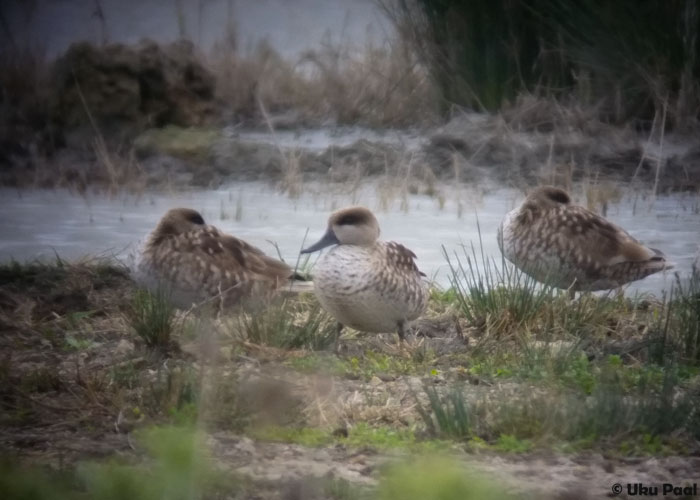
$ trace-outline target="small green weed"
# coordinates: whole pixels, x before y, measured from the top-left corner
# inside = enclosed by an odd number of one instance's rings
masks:
[[[349,429],[348,438],[341,440],[349,446],[360,447],[370,446],[379,449],[404,448],[410,448],[415,447],[417,443],[415,435],[412,430],[385,426],[377,427],[373,427],[364,422],[359,422]]]
[[[490,481],[481,475],[469,471],[455,461],[439,456],[424,456],[411,461],[389,467],[382,476],[378,487],[377,496],[378,500],[463,500],[495,498],[506,499],[510,497],[496,485],[496,481]]]
[[[333,441],[333,437],[329,432],[322,429],[302,427],[265,426],[251,429],[250,434],[257,439],[268,441],[300,444],[304,446],[316,447],[328,445]]]
[[[394,374],[401,375],[417,373],[421,371],[422,365],[411,360],[370,350],[366,350],[362,356],[354,356],[344,361],[344,369],[346,374],[368,380],[379,374]]]
[[[139,288],[135,293],[125,317],[127,322],[146,345],[152,348],[167,351],[171,345],[171,336],[175,327],[175,311],[169,299],[169,294],[164,289],[160,289],[153,293]]]
[[[94,315],[98,311],[92,310],[88,311],[81,311],[71,312],[66,315],[66,319],[70,328],[76,330],[81,328],[83,322],[87,319]]]
[[[196,411],[198,407],[201,383],[199,375],[193,368],[178,366],[170,367],[160,366],[146,387],[148,396],[143,401],[144,407],[148,408],[149,413],[167,415],[179,422],[187,421],[190,416],[193,422],[196,417]]]
[[[418,410],[427,428],[432,435],[460,440],[467,440],[472,434],[472,420],[473,416],[467,408],[467,403],[459,388],[454,388],[444,397],[440,397],[436,389],[426,385],[424,390],[429,400],[430,409],[418,404]]]
[[[110,372],[111,382],[117,385],[118,387],[122,387],[128,389],[133,389],[138,386],[139,383],[140,373],[136,366],[130,361],[120,364],[111,368]]]
[[[312,303],[305,299],[286,299],[278,304],[273,304],[261,311],[251,314],[240,314],[232,327],[242,336],[250,342],[288,349],[300,349],[323,350],[331,346],[335,341],[337,330],[337,324],[316,302]]]
[[[690,276],[685,284],[676,272],[676,282],[671,294],[672,299],[669,304],[668,313],[672,318],[674,330],[675,330],[685,358],[694,363],[700,364],[700,268],[694,265]]]
[[[501,434],[493,447],[496,449],[508,453],[524,453],[530,451],[533,446],[530,440],[524,439],[520,439],[514,436],[507,434]]]
[[[92,340],[83,338],[78,338],[70,334],[65,336],[65,345],[68,350],[80,351],[88,349],[95,345],[95,344]]]
[[[371,447],[382,450],[391,449],[404,449],[423,452],[443,449],[446,445],[445,441],[429,440],[422,441],[417,439],[413,430],[408,428],[399,428],[388,426],[371,426],[364,422],[360,422],[349,428],[346,437],[335,436],[330,431],[318,428],[303,427],[270,426],[254,427],[249,430],[250,434],[257,439],[269,441],[291,443],[313,447],[326,446],[335,442],[354,447]]]
[[[314,352],[309,355],[291,358],[285,363],[294,369],[302,373],[315,373],[322,372],[337,375],[342,375],[346,373],[346,364],[335,356],[327,356],[319,355]]]

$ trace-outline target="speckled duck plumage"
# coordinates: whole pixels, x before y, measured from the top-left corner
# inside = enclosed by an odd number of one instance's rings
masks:
[[[350,207],[335,212],[330,216],[327,231],[320,241],[302,252],[308,253],[333,245],[331,249],[317,261],[313,269],[314,290],[322,306],[342,324],[363,331],[376,333],[387,332],[398,332],[403,339],[405,324],[421,316],[427,304],[428,288],[423,275],[415,265],[415,253],[398,243],[378,241],[379,225],[371,211],[363,207]]]
[[[615,288],[671,267],[663,253],[642,244],[621,228],[583,207],[572,204],[570,196],[563,190],[549,185],[534,190],[519,207],[507,214],[500,225],[498,236],[499,246],[505,257],[523,271],[538,281],[560,288],[575,291],[593,291]]]
[[[137,281],[151,289],[164,288],[170,295],[172,301],[177,307],[186,308],[210,299],[225,306],[241,303],[243,299],[262,299],[283,284],[287,283],[293,272],[285,263],[267,256],[259,249],[231,235],[223,233],[214,226],[206,225],[201,215],[193,209],[177,208],[167,212],[147,241],[137,267]]]

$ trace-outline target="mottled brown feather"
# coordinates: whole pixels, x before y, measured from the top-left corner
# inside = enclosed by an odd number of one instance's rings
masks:
[[[386,242],[387,256],[387,261],[389,262],[389,266],[395,269],[410,273],[417,273],[424,277],[426,275],[420,271],[415,262],[416,256],[414,252],[399,243],[393,242]]]
[[[143,263],[149,272],[167,280],[178,289],[188,290],[203,297],[217,295],[225,290],[227,303],[235,303],[245,296],[272,291],[281,283],[291,277],[293,271],[285,263],[267,256],[259,249],[236,237],[223,233],[216,228],[197,223],[202,220],[198,213],[189,209],[176,209],[168,212],[151,236],[144,252]]]
[[[568,194],[560,189],[549,186],[536,189],[514,213],[512,221],[508,223],[505,237],[510,240],[505,246],[505,255],[525,271],[539,279],[553,280],[564,288],[575,282],[575,288],[603,289],[618,286],[672,266],[666,263],[664,256],[660,252],[647,248],[621,228],[581,206],[572,205]],[[499,244],[503,250],[504,244],[499,235]],[[500,230],[503,236],[503,225]]]

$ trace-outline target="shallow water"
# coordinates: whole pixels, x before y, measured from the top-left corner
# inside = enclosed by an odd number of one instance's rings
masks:
[[[56,255],[69,259],[98,254],[113,255],[126,260],[137,251],[139,244],[167,209],[185,205],[199,210],[207,221],[246,240],[272,255],[276,255],[275,242],[286,261],[295,263],[308,227],[307,244],[318,239],[324,230],[328,214],[334,209],[351,204],[364,204],[377,212],[382,229],[382,239],[400,241],[416,253],[420,270],[444,285],[448,284],[448,270],[442,247],[449,253],[462,252],[461,244],[479,246],[478,220],[485,254],[501,262],[496,240],[496,229],[503,215],[523,199],[522,193],[505,187],[480,190],[439,186],[440,196],[410,194],[399,185],[381,186],[376,182],[361,186],[318,184],[304,184],[302,195],[295,200],[264,183],[239,183],[222,189],[171,194],[128,195],[112,198],[100,196],[80,197],[61,190],[16,191],[8,189],[0,189],[0,260],[52,259]],[[628,193],[620,201],[609,206],[607,216],[646,244],[664,251],[682,275],[688,274],[700,250],[700,218],[697,195],[660,196],[652,203],[651,199]],[[658,295],[673,283],[673,273],[650,276],[629,286],[632,292],[651,292]]]
[[[223,134],[227,137],[242,140],[267,144],[275,144],[281,148],[302,149],[309,151],[320,152],[330,147],[344,147],[349,146],[361,140],[386,144],[402,147],[409,151],[417,150],[420,146],[429,141],[422,134],[390,129],[380,130],[368,129],[360,127],[328,127],[288,130],[277,130],[273,135],[266,131],[238,131],[233,127],[224,128]]]

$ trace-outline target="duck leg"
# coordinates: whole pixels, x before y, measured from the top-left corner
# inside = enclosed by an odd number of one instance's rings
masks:
[[[340,345],[339,340],[341,334],[344,327],[343,323],[338,322],[336,326],[336,334],[334,344],[334,352],[337,356],[339,353],[339,349]]]
[[[399,338],[399,342],[402,343],[405,341],[406,333],[405,326],[405,322],[403,321],[399,321],[397,325],[397,331]]]

